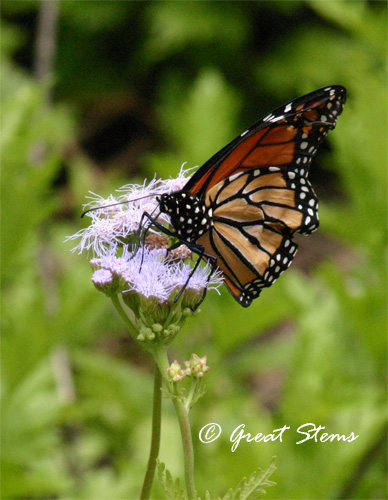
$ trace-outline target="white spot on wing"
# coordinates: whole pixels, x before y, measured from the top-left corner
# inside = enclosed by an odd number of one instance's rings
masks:
[[[241,175],[241,173],[237,173],[229,177],[229,180],[230,182],[234,180],[240,175]]]
[[[272,119],[274,116],[271,112],[270,114],[266,116],[266,117],[262,120],[266,122]]]

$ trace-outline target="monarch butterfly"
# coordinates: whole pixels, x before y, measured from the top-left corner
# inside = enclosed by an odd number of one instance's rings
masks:
[[[337,118],[341,114],[346,98],[346,89],[341,86],[330,86],[309,93],[276,109],[254,124],[212,157],[192,176],[180,191],[158,197],[160,211],[169,215],[173,232],[166,230],[169,234],[177,237],[179,241],[174,247],[185,244],[203,258],[221,270],[226,286],[239,304],[247,308],[264,288],[272,285],[283,271],[289,267],[297,251],[297,245],[292,239],[294,232],[309,234],[318,228],[318,200],[308,179],[308,169],[319,145],[329,130],[335,128]]]

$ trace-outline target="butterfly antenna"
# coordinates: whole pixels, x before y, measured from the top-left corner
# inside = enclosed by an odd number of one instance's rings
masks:
[[[128,247],[130,247],[135,240],[136,244],[134,245],[134,249],[133,253],[132,258],[134,257],[141,246],[144,248],[145,244],[145,238],[148,230],[155,221],[160,214],[160,211],[155,217],[151,217],[154,213],[160,206],[156,206],[150,215],[146,211],[142,215],[138,228],[132,236],[128,242]],[[149,225],[143,220],[148,219]]]
[[[104,205],[97,207],[92,208],[85,211],[81,214],[81,218],[82,218],[88,213],[97,210],[108,208],[136,201],[154,196],[156,195],[150,194],[152,195],[148,195],[134,199],[124,201],[115,203],[108,205]]]

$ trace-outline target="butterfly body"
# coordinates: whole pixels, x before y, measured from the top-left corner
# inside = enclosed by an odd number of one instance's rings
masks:
[[[160,210],[169,215],[174,233],[182,243],[188,244],[200,255],[205,255],[213,266],[221,270],[227,287],[236,300],[245,308],[258,296],[263,288],[271,286],[281,274],[290,265],[298,248],[292,237],[295,232],[309,234],[316,230],[319,224],[318,213],[318,200],[308,179],[309,167],[318,147],[329,130],[335,127],[337,118],[342,111],[346,96],[346,90],[338,85],[321,89],[301,97],[275,110],[260,120],[213,156],[191,177],[181,191],[159,196]]]
[[[184,241],[195,244],[200,236],[209,230],[211,217],[210,218],[209,210],[205,205],[204,200],[199,197],[188,192],[181,191],[170,195],[164,194],[159,197],[159,205],[162,212],[166,213],[170,216],[171,222],[177,236]]]

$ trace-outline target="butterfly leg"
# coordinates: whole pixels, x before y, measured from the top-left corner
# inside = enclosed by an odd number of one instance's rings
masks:
[[[203,259],[208,259],[211,264],[212,270],[208,276],[206,286],[200,301],[190,310],[195,311],[204,300],[209,282],[216,269],[216,262],[217,258],[215,256],[205,253],[204,247],[180,239],[179,241],[167,249],[167,254],[174,249],[175,249],[182,245],[186,245],[189,249],[198,255],[198,258],[186,281],[186,282],[174,300],[174,302],[177,302],[187,287],[192,277]],[[141,219],[139,227],[144,229],[144,219],[148,219],[152,225],[153,225],[163,233],[171,237],[177,237],[177,235],[172,231],[168,229],[158,222],[151,215],[146,212],[144,212]],[[142,242],[144,245],[145,236],[147,231],[144,231],[142,238]]]
[[[215,263],[216,259],[214,256],[210,256],[215,260],[210,260],[211,264],[211,270],[208,276],[207,280],[206,285],[204,288],[202,296],[200,300],[195,306],[194,308],[190,307],[190,308],[193,312],[198,309],[198,308],[204,300],[206,295],[208,286],[213,275],[217,268],[216,264]],[[198,262],[200,262],[200,259],[198,259]]]
[[[138,229],[130,239],[128,243],[128,247],[132,244],[133,240],[136,240],[137,242],[134,249],[133,256],[131,257],[134,257],[137,253],[139,249],[142,245],[142,243],[144,248],[144,243],[147,232],[150,226],[146,227],[146,223],[143,221],[148,218],[153,223],[153,219],[151,215],[145,212],[144,212],[141,217]]]
[[[142,246],[143,249],[145,245],[145,240],[147,233],[148,229],[153,225],[157,228],[163,233],[171,237],[176,237],[175,233],[166,228],[155,219],[150,213],[144,212],[142,215],[139,225],[139,233],[138,237],[139,241],[138,247]],[[144,227],[147,225],[143,222],[147,218],[150,223],[148,227]],[[143,262],[142,258],[140,270]]]
[[[163,233],[167,235],[167,236],[176,237],[176,234],[172,231],[168,229],[158,222],[157,222],[156,218],[152,217],[153,216],[146,212],[145,211],[142,215],[141,220],[139,226],[139,228],[143,229],[144,225],[143,220],[147,218],[150,222],[150,226],[146,228],[148,230],[151,225],[153,225],[157,228]],[[144,244],[144,240],[145,236],[143,239]]]
[[[205,253],[203,246],[198,245],[194,245],[187,242],[183,242],[187,247],[199,256],[186,281],[186,282],[176,297],[175,296],[174,302],[177,302],[187,287],[192,277],[198,268],[201,261],[206,258],[211,264],[211,271],[207,279],[206,285],[204,288],[202,296],[199,302],[195,306],[189,308],[194,312],[198,308],[203,301],[206,295],[208,285],[210,282],[211,278],[215,271],[217,267],[215,263],[217,259],[215,256]]]

